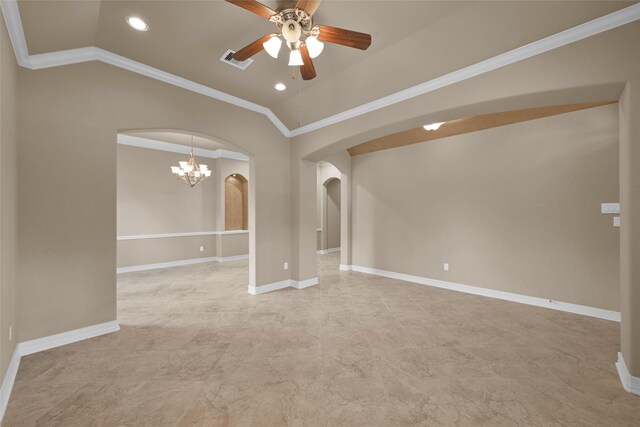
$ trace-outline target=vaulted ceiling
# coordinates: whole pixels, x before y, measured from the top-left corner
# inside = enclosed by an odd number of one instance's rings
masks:
[[[324,1],[314,16],[314,22],[370,33],[374,41],[368,51],[363,51],[327,44],[323,53],[314,62],[319,77],[311,81],[291,80],[291,72],[284,54],[275,60],[262,51],[253,57],[254,62],[243,71],[218,60],[227,49],[237,50],[263,35],[274,31],[275,25],[225,1],[17,1],[29,52],[35,54],[89,46],[95,46],[270,108],[291,129],[318,120],[448,73],[631,5],[631,1],[516,1],[512,2],[458,1]],[[124,18],[134,15],[142,18],[151,26],[148,32],[137,32],[128,27]],[[273,9],[293,7],[296,1],[265,1]],[[284,82],[289,89],[278,93],[272,88],[276,82]]]

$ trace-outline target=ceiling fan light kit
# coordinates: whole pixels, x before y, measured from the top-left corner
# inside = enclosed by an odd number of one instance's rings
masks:
[[[271,34],[264,36],[241,49],[234,54],[234,59],[244,61],[263,49],[273,58],[277,58],[282,44],[282,37],[290,50],[288,66],[300,66],[300,72],[303,80],[310,80],[316,77],[316,73],[312,60],[320,55],[325,47],[323,41],[363,50],[367,49],[371,43],[371,35],[328,26],[313,25],[312,16],[319,6],[322,0],[298,0],[295,8],[282,10],[277,12],[254,0],[225,0],[228,2],[234,4],[275,23],[280,33]]]
[[[311,36],[307,37],[305,43],[309,52],[309,56],[312,58],[318,57],[322,52],[324,48],[324,43],[319,41],[316,36]]]
[[[282,42],[277,34],[272,34],[270,39],[266,42],[263,43],[263,47],[268,54],[273,58],[277,58],[281,48]]]
[[[302,57],[302,56],[299,50],[291,50],[290,53],[288,66],[303,66],[304,64]]]

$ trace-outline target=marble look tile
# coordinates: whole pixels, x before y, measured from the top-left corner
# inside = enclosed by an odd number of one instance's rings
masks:
[[[318,382],[310,381],[308,376],[307,379],[300,380],[284,379],[271,380],[264,383],[263,396],[260,403],[255,411],[252,425],[257,427],[270,426],[325,426],[324,387]]]
[[[189,405],[176,424],[182,426],[250,426],[254,418],[255,412],[264,394],[263,381],[248,380],[246,381],[208,381],[204,383],[193,404]]]
[[[304,290],[287,289],[258,296],[247,295],[247,261],[220,264],[216,263],[118,275],[118,315],[122,331],[23,357],[3,425],[9,426],[126,426],[406,426],[540,425],[545,426],[640,426],[640,398],[623,391],[614,366],[619,340],[620,324],[358,273],[338,271],[339,253],[318,256],[320,285]]]

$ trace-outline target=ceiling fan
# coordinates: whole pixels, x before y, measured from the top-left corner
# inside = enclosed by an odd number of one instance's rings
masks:
[[[324,47],[323,41],[363,50],[367,49],[371,43],[371,36],[367,34],[324,25],[314,25],[312,19],[322,0],[298,0],[294,8],[275,11],[255,0],[225,0],[232,3],[275,23],[279,32],[265,35],[234,53],[233,58],[239,61],[244,61],[264,49],[270,56],[277,58],[283,39],[290,51],[288,66],[299,66],[301,75],[303,80],[310,80],[316,77],[316,73],[312,59],[320,55]]]

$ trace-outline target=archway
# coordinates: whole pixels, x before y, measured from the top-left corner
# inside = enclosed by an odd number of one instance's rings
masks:
[[[236,230],[248,230],[248,181],[242,174],[234,173],[225,178],[224,194],[225,206],[225,231]]]
[[[200,134],[174,130],[120,130],[117,137],[117,273],[153,270],[195,264],[248,260],[250,251],[248,178],[250,174],[251,157],[234,145]],[[170,166],[174,166],[187,159],[192,150],[198,165],[206,164],[212,173],[208,178],[191,187],[171,173]],[[232,212],[236,222],[230,222],[225,211],[225,204]],[[247,283],[251,262],[240,266],[247,271]],[[231,186],[231,194],[224,186]],[[213,270],[221,268],[210,265]]]
[[[341,207],[341,180],[333,177],[326,180],[322,185],[322,231],[321,248],[319,248],[323,254],[340,251],[341,241],[341,215],[340,211]]]

